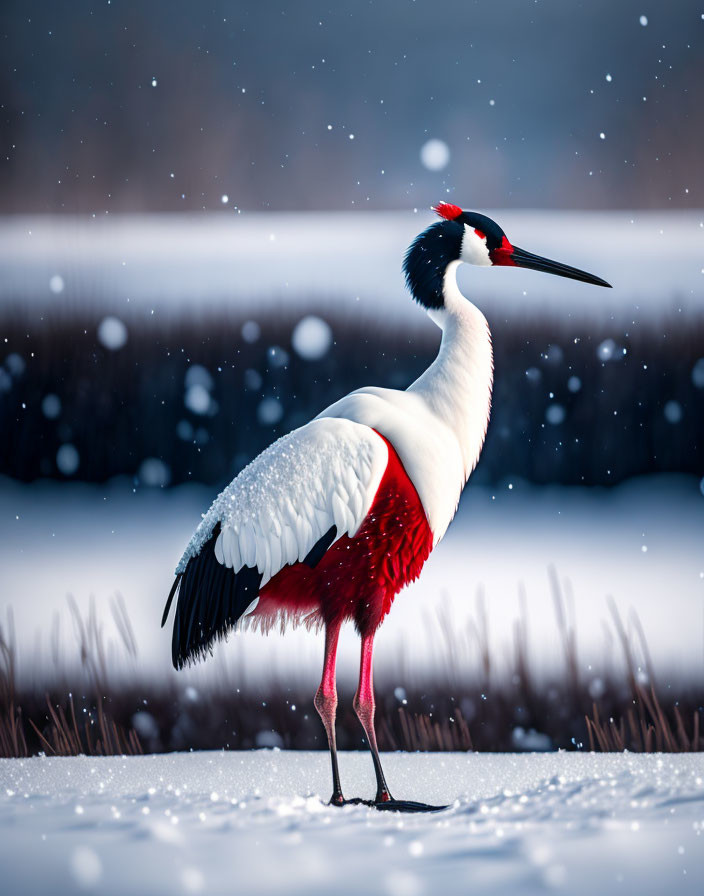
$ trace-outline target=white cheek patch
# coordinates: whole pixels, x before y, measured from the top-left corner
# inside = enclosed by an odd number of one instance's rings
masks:
[[[479,236],[473,228],[464,223],[464,233],[462,241],[461,254],[461,260],[466,263],[481,266],[491,266],[492,262],[490,256],[486,243],[486,239]]]

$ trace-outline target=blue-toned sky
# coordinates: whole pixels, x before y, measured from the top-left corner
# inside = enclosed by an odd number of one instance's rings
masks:
[[[497,207],[702,207],[703,202],[704,89],[704,4],[687,0],[659,3],[648,0],[504,0],[416,0],[300,0],[294,3],[170,0],[55,3],[51,0],[4,0],[0,17],[0,211],[122,211],[129,210],[409,208],[449,195],[467,205]],[[420,151],[430,138],[445,142],[450,158],[440,170],[428,170]]]

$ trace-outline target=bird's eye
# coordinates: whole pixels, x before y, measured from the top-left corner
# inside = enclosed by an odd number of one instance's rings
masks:
[[[475,234],[481,239],[486,240],[486,235],[480,230],[476,228],[475,229]]]

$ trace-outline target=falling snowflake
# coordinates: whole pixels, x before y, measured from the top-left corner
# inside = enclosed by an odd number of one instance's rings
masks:
[[[430,139],[421,147],[420,154],[421,161],[425,168],[431,171],[439,171],[445,168],[449,162],[450,158],[450,151],[448,146],[444,141],[437,139]]]

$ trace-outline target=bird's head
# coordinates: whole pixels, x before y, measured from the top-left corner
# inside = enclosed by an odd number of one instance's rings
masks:
[[[404,262],[404,271],[408,287],[416,300],[430,310],[444,307],[443,285],[447,266],[453,262],[462,262],[480,266],[506,266],[527,268],[557,275],[604,287],[610,287],[609,283],[591,274],[523,250],[512,244],[500,226],[490,218],[479,213],[464,210],[453,204],[441,202],[433,209],[443,219],[433,224],[417,237],[408,250]]]

